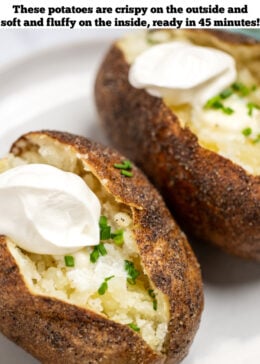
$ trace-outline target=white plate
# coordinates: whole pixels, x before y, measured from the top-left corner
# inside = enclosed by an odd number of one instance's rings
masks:
[[[4,155],[15,138],[27,131],[47,128],[63,130],[81,134],[102,142],[107,142],[99,125],[93,99],[93,84],[96,70],[107,47],[107,40],[90,43],[81,42],[39,53],[20,62],[0,70],[0,115],[1,125],[0,148],[0,156]],[[226,255],[212,247],[195,245],[195,250],[198,255],[203,271],[205,290],[205,308],[199,330],[188,357],[184,360],[182,364],[259,364],[260,358],[260,266],[255,263],[243,261]],[[0,335],[0,364],[34,364],[39,363],[18,347]]]

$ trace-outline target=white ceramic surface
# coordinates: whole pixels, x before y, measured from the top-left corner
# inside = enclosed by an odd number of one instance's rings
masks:
[[[93,100],[93,85],[95,73],[109,42],[100,37],[94,41],[84,40],[62,46],[58,46],[37,53],[18,62],[11,63],[0,69],[0,118],[1,122],[0,145],[0,157],[4,155],[15,138],[27,131],[47,128],[64,130],[85,135],[93,139],[107,143],[99,124]],[[260,264],[244,261],[227,255],[212,247],[195,244],[194,247],[202,267],[205,290],[205,307],[200,328],[188,356],[182,364],[260,364]],[[38,362],[21,349],[0,335],[0,364],[35,364]]]

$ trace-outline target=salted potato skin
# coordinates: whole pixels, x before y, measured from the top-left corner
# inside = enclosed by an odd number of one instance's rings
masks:
[[[153,97],[144,91],[136,89],[129,84],[128,79],[129,65],[120,47],[115,43],[109,51],[104,60],[97,75],[95,90],[96,103],[99,114],[106,133],[112,144],[134,161],[147,175],[164,196],[166,202],[185,231],[201,241],[214,243],[228,252],[246,258],[250,258],[260,261],[260,177],[251,175],[242,168],[231,161],[215,153],[200,146],[197,137],[186,127],[182,127],[178,118],[165,104],[162,99]],[[219,31],[205,30],[174,30],[199,45],[204,45],[221,49],[232,54],[239,64],[246,64],[256,79],[260,82],[260,42],[248,37]]]
[[[122,176],[119,170],[114,168],[113,164],[123,161],[124,157],[112,149],[71,134],[51,131],[43,131],[26,134],[13,144],[11,151],[17,156],[21,156],[25,147],[29,150],[36,138],[44,138],[50,143],[59,143],[73,149],[82,161],[86,162],[93,174],[102,182],[106,181],[104,186],[116,199],[130,207],[133,217],[134,232],[143,267],[155,286],[169,298],[170,319],[167,337],[164,347],[164,354],[159,354],[153,351],[140,335],[128,327],[112,321],[103,316],[57,299],[32,293],[27,285],[15,261],[8,248],[6,237],[0,235],[0,313],[0,330],[10,339],[22,347],[42,362],[50,364],[55,363],[90,364],[99,363],[112,364],[179,363],[186,354],[198,327],[203,306],[203,297],[200,268],[185,236],[173,220],[162,199],[138,168],[133,167],[133,178]]]

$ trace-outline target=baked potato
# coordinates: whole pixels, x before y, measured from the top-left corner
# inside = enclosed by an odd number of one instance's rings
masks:
[[[116,151],[81,137],[66,133],[51,131],[42,131],[25,134],[14,143],[8,156],[0,161],[0,173],[4,172],[21,165],[45,164],[79,175],[96,195],[101,203],[101,212],[105,225],[111,227],[111,235],[102,237],[102,249],[94,256],[97,248],[86,247],[69,255],[74,264],[67,264],[65,256],[32,253],[19,247],[12,238],[0,235],[0,312],[0,331],[43,363],[128,363],[179,363],[186,354],[198,327],[203,306],[203,295],[200,268],[185,236],[176,225],[159,194],[140,171]],[[120,170],[120,164],[126,167]]]
[[[146,174],[162,194],[183,230],[201,241],[213,243],[231,254],[260,261],[260,86],[260,42],[249,37],[222,31],[181,29],[183,30],[158,30],[129,34],[112,45],[98,71],[95,87],[95,96],[97,108],[104,128],[111,143],[135,162]],[[194,46],[206,47],[223,52],[235,61],[236,80],[220,93],[209,99],[202,106],[193,100],[177,103],[178,90],[173,95],[165,93],[159,96],[149,91],[149,79],[146,86],[138,87],[129,82],[131,72],[144,52],[151,54],[155,46],[159,60],[159,47],[180,40]],[[149,67],[151,77],[164,65],[165,58],[158,67],[153,69],[148,61],[138,75],[144,79]],[[202,66],[191,71],[183,82],[189,83],[192,71],[196,75],[203,73],[203,69],[209,61],[206,57]],[[159,75],[167,79],[175,71],[173,66],[168,75],[160,71]],[[172,55],[171,61],[175,62],[178,53]],[[197,101],[196,88],[193,95]],[[182,71],[181,65],[177,72]],[[239,128],[240,123],[245,125]],[[251,121],[255,128],[251,127]]]

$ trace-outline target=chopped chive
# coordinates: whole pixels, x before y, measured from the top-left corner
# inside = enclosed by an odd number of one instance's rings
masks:
[[[252,133],[252,129],[249,127],[246,128],[242,130],[242,134],[246,137],[250,136]]]
[[[127,281],[128,283],[132,285],[136,284],[136,280],[140,274],[140,273],[135,267],[133,262],[126,260],[125,261],[125,269],[128,274]]]
[[[132,169],[132,164],[129,160],[125,160],[124,162],[124,166],[126,166],[123,168],[129,170]]]
[[[114,166],[114,168],[120,169],[124,169],[126,167],[124,166],[126,165],[122,164],[115,163]]]
[[[123,236],[124,231],[122,230],[117,230],[113,233],[111,233],[111,237],[116,245],[122,245],[124,241]]]
[[[256,104],[252,102],[249,102],[247,105],[248,111],[248,115],[251,116],[252,116],[253,112],[253,109],[258,109],[258,110],[260,109],[260,105]]]
[[[154,299],[153,302],[153,308],[156,312],[157,311],[158,305],[158,303],[156,299]]]
[[[223,105],[221,101],[221,97],[218,95],[216,96],[215,96],[208,100],[205,105],[205,108],[209,108],[220,109],[224,106]]]
[[[111,228],[108,224],[107,221],[107,217],[102,215],[99,220],[100,234],[100,239],[101,241],[110,239],[111,235]]]
[[[133,172],[132,172],[125,170],[121,170],[121,174],[128,177],[133,177]]]
[[[156,297],[156,293],[155,295],[154,290],[150,289],[148,291],[149,296],[153,299],[153,308],[156,312],[158,305]]]
[[[98,259],[100,255],[98,250],[96,245],[90,255],[90,260],[92,263],[96,263],[96,262]]]
[[[138,332],[140,331],[140,329],[136,324],[132,322],[133,323],[128,324],[129,327],[135,331]]]
[[[98,290],[99,295],[104,295],[108,288],[108,285],[106,281],[104,281],[101,285]]]
[[[106,240],[110,239],[111,235],[111,227],[109,226],[105,226],[101,228],[100,233],[100,240]]]
[[[107,251],[103,243],[99,243],[101,244],[97,245],[98,250],[100,254],[100,255],[104,256],[107,255]]]
[[[74,257],[69,255],[70,256],[64,256],[65,265],[68,267],[74,267],[75,265]]]
[[[93,250],[90,255],[90,260],[92,263],[96,263],[100,256],[105,256],[107,253],[106,249],[103,243],[98,244],[100,245],[95,246]]]
[[[220,93],[220,97],[223,99],[225,99],[229,97],[233,94],[233,90],[230,88],[224,90]]]
[[[243,96],[247,96],[250,92],[251,91],[249,87],[245,86],[242,82],[237,82],[233,83],[231,87],[232,87],[232,89]]]
[[[230,115],[235,111],[233,109],[229,107],[225,107],[221,101],[221,95],[218,95],[208,100],[204,107],[207,108],[219,109],[223,111],[225,114]]]
[[[133,176],[133,172],[131,172],[132,168],[132,164],[129,160],[125,160],[121,163],[116,163],[115,162],[114,167],[121,170],[121,174],[127,177],[131,177]]]
[[[148,291],[149,296],[154,299],[156,296],[154,292],[154,290],[150,289]]]
[[[234,110],[232,108],[228,107],[223,107],[222,110],[225,114],[230,115],[234,113]]]
[[[114,278],[114,275],[106,278],[105,278],[104,282],[101,284],[98,290],[99,295],[104,295],[106,292],[108,288],[108,284],[107,283],[110,279]]]
[[[106,227],[107,225],[107,217],[102,215],[101,215],[99,220],[99,224],[100,228]]]
[[[114,167],[118,169],[123,169],[128,170],[132,169],[132,163],[128,160],[124,160],[123,163],[116,163],[115,162]]]

